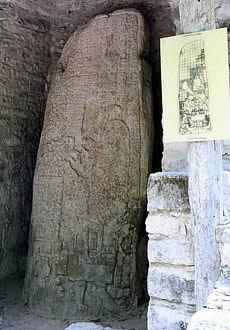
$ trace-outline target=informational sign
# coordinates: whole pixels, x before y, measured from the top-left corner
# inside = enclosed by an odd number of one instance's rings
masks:
[[[230,108],[229,75],[227,33],[227,28],[219,29],[183,35],[161,39],[161,59],[162,81],[163,113],[163,120],[164,142],[181,142],[230,139]]]

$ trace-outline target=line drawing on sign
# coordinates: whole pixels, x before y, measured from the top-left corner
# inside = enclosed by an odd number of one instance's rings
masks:
[[[206,61],[205,46],[204,41],[200,39],[186,44],[179,52],[179,93],[178,97],[179,99],[179,134],[181,135],[198,134],[212,131],[209,104],[209,92],[207,68]]]

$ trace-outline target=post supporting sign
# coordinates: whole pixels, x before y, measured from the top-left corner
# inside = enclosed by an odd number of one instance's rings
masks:
[[[195,290],[196,304],[198,310],[207,303],[207,298],[220,274],[220,262],[215,235],[216,227],[219,222],[223,213],[222,156],[222,139],[229,139],[230,111],[229,84],[227,38],[227,29],[215,29],[215,0],[202,0],[198,1],[180,0],[179,6],[181,20],[182,36],[161,39],[163,111],[164,142],[188,142],[189,186],[189,196],[193,226],[195,262]]]

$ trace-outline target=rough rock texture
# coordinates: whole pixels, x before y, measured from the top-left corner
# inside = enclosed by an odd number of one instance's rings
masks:
[[[194,257],[190,211],[188,199],[188,179],[186,174],[180,173],[158,173],[150,175],[148,186],[148,210],[149,214],[146,223],[146,229],[149,234],[148,253],[149,264],[148,283],[148,291],[150,298],[148,313],[148,330],[173,330],[186,329],[187,325],[195,311],[194,280]]]
[[[46,99],[46,78],[50,63],[48,53],[48,38],[49,22],[42,17],[37,17],[36,5],[34,1],[30,1],[30,6],[15,1],[0,1],[0,37],[1,41],[0,54],[0,159],[0,281],[20,268],[24,268],[25,259],[27,254],[27,247],[32,196],[32,183],[37,151]]]
[[[79,26],[88,22],[97,14],[107,14],[116,9],[130,7],[138,8],[148,18],[151,28],[153,58],[148,56],[147,61],[154,61],[156,105],[160,97],[159,88],[160,84],[159,67],[159,37],[174,34],[176,25],[179,19],[177,0],[121,0],[117,1],[105,0],[38,0],[2,0],[0,4],[1,65],[0,69],[2,94],[0,100],[1,116],[0,120],[2,129],[0,153],[0,184],[1,196],[0,203],[1,207],[0,218],[0,279],[15,272],[20,267],[24,268],[24,264],[27,251],[28,232],[31,209],[33,174],[44,111],[48,86],[47,85],[65,44],[68,39]],[[159,170],[162,150],[160,115],[162,106],[158,105],[155,109],[156,125],[155,135],[156,135],[154,170]]]
[[[219,244],[219,248],[221,257],[221,264],[222,274],[223,276],[227,276],[230,275],[230,227],[229,225],[227,226],[219,226],[217,229],[217,239]]]
[[[226,225],[230,224],[230,172],[228,171],[223,171],[223,206],[224,210],[223,215],[220,220],[219,225]]]
[[[0,182],[1,192],[0,239],[1,244],[0,260],[1,278],[16,271],[22,264],[26,251],[28,228],[31,206],[32,179],[34,166],[46,99],[46,80],[51,58],[52,65],[50,70],[53,71],[66,42],[76,28],[85,23],[98,14],[106,14],[119,8],[130,7],[138,8],[147,18],[150,24],[152,44],[152,56],[150,60],[154,62],[155,106],[156,127],[155,134],[155,144],[153,170],[159,171],[161,164],[162,143],[161,138],[161,110],[159,58],[159,37],[180,33],[180,20],[178,6],[178,0],[86,0],[10,0],[2,0],[0,6],[1,62],[2,97],[0,101],[1,109],[9,108],[13,116],[8,118],[6,123],[6,114],[1,118],[2,126],[7,128],[8,134],[4,133],[4,139],[1,138],[0,162],[8,164],[8,168],[2,169],[1,174],[4,183]],[[175,146],[170,146],[165,152],[165,170],[178,170],[185,169],[186,154]],[[230,26],[229,4],[228,0],[216,0],[216,21],[219,26]],[[229,170],[229,164],[230,154],[228,145],[224,157],[224,168]],[[20,148],[11,146],[20,137]],[[18,174],[17,181],[13,174],[15,167]],[[6,144],[6,135],[13,141]],[[175,161],[175,153],[179,159],[179,166]],[[14,119],[17,113],[17,120]]]
[[[217,226],[216,233],[216,239],[218,244],[220,256],[221,264],[221,279],[230,278],[230,215],[229,211],[230,185],[230,172],[224,172],[223,174],[223,178],[224,186],[223,184],[224,198],[224,210],[222,219],[221,224]]]
[[[153,63],[153,69],[154,77],[153,82],[154,88],[153,92],[154,96],[154,110],[155,128],[154,133],[155,137],[154,141],[153,160],[152,171],[157,172],[161,171],[161,163],[163,147],[162,138],[162,133],[161,116],[162,112],[161,99],[160,55],[160,38],[176,34],[176,32],[179,28],[179,15],[178,4],[179,0],[104,0],[54,0],[54,9],[50,13],[52,18],[50,31],[51,37],[51,58],[52,62],[51,71],[53,71],[62,51],[63,47],[70,36],[76,29],[79,25],[86,24],[93,16],[101,14],[107,14],[117,9],[126,8],[136,8],[146,17],[150,25],[151,37],[151,55],[147,60]]]
[[[162,170],[165,172],[183,172],[188,170],[187,151],[187,143],[164,143],[164,148],[162,160]]]
[[[88,22],[97,14],[106,14],[118,8],[131,7],[138,8],[150,21],[152,40],[152,49],[155,59],[154,72],[155,70],[156,99],[160,99],[159,88],[160,84],[159,69],[159,37],[174,34],[175,26],[178,22],[177,0],[163,0],[159,1],[151,0],[124,0],[120,1],[102,0],[68,0],[64,1],[40,0],[1,0],[0,7],[1,63],[0,71],[2,96],[0,100],[1,116],[0,120],[2,129],[0,152],[0,186],[1,196],[0,203],[1,207],[0,218],[0,279],[13,273],[24,266],[27,250],[29,221],[31,209],[33,175],[47,94],[47,82],[50,78],[67,40],[79,26]],[[161,108],[159,104],[155,108],[156,126],[155,135],[157,136],[154,154],[154,169],[159,171],[162,149],[160,117]],[[153,59],[148,57],[148,61]]]
[[[169,330],[186,329],[187,326],[196,308],[195,291],[195,284],[193,236],[192,223],[188,198],[188,178],[186,174],[180,173],[159,173],[150,175],[148,186],[148,210],[149,214],[146,223],[146,229],[149,234],[148,253],[149,262],[148,285],[148,289],[150,300],[148,315],[148,330]],[[216,240],[218,248],[217,251],[220,255],[222,280],[215,287],[213,292],[208,298],[208,309],[203,309],[194,315],[189,330],[223,329],[230,329],[230,321],[229,317],[230,303],[230,284],[230,219],[229,206],[230,172],[223,172],[224,210],[222,218],[216,229]]]
[[[205,30],[209,30],[215,27],[215,23],[216,19],[215,14],[215,9],[217,5],[217,0],[195,1],[191,2],[190,0],[179,0],[180,19],[180,23],[183,33],[196,32]]]
[[[51,71],[53,71],[67,40],[80,24],[86,23],[97,14],[105,14],[122,7],[136,7],[149,19],[152,43],[152,55],[151,59],[154,63],[154,84],[158,87],[154,90],[155,98],[156,120],[155,141],[161,141],[160,113],[162,109],[156,105],[161,103],[159,88],[160,83],[159,70],[159,37],[180,33],[180,20],[177,0],[93,0],[55,0],[41,0],[37,1],[29,0],[2,0],[0,6],[1,59],[0,67],[2,95],[0,101],[0,108],[1,114],[0,121],[1,129],[0,166],[1,170],[0,181],[1,196],[0,203],[1,207],[0,218],[0,280],[23,266],[27,248],[28,227],[31,207],[31,197],[33,172],[46,99],[46,79],[51,60],[52,64]],[[216,21],[219,26],[230,26],[229,0],[216,0]],[[173,155],[165,153],[165,160],[170,171],[171,158],[174,170],[180,170],[184,167],[186,156],[180,157],[175,148],[170,146],[168,150],[173,151]],[[158,162],[153,164],[154,170],[159,170],[162,146],[158,145],[154,153],[157,157]],[[229,170],[230,154],[228,145],[224,155],[224,167]],[[180,160],[178,165],[174,162],[176,153]]]
[[[216,310],[208,309],[203,309],[196,313],[195,313],[193,317],[191,322],[188,327],[187,330],[230,330],[229,314],[229,310],[226,311],[222,310],[214,309]]]
[[[216,0],[216,22],[218,26],[219,27],[223,27],[227,26],[229,29],[230,25],[230,4],[228,0]]]
[[[229,222],[230,218],[228,215],[228,224],[223,225],[219,225],[216,230],[216,238],[219,245],[219,250],[221,262],[221,275],[220,280],[216,283],[213,291],[208,297],[207,302],[207,306],[194,314],[190,323],[189,322],[188,330],[229,330],[230,328],[230,261],[230,227]],[[228,193],[230,185],[229,184],[229,179],[230,173],[226,172],[224,174],[224,196]],[[227,211],[224,211],[225,214],[223,218],[226,222]]]
[[[189,144],[189,154],[188,158],[189,168],[189,197],[191,209],[191,214],[193,226],[193,235],[195,255],[195,263],[196,267],[195,276],[195,292],[197,308],[198,310],[205,305],[208,297],[220,275],[220,261],[217,243],[215,235],[217,225],[220,224],[223,216],[223,184],[221,146],[220,142],[212,141],[207,142],[195,143]]]
[[[142,15],[135,10],[125,10],[95,18],[83,31],[74,33],[66,45],[58,65],[50,90],[36,168],[34,183],[33,207],[29,258],[25,290],[29,304],[39,314],[63,316],[75,316],[82,318],[115,315],[137,306],[137,292],[138,280],[136,275],[138,234],[145,210],[147,181],[151,165],[152,124],[151,66],[141,58],[142,54],[149,51],[149,35],[148,28]]]
[[[176,25],[179,25],[179,17],[178,4],[179,0],[115,0],[117,1],[109,0],[68,0],[64,1],[60,0],[55,0],[53,8],[52,7],[49,14],[51,17],[51,26],[50,33],[52,37],[52,46],[51,53],[53,62],[55,63],[62,51],[64,44],[70,36],[76,29],[78,26],[86,23],[96,15],[104,14],[108,14],[118,9],[131,8],[136,8],[147,18],[150,24],[152,39],[152,49],[154,56],[159,57],[159,38],[162,36],[167,36],[175,34]],[[158,60],[158,70],[159,72],[160,64]]]
[[[108,327],[104,327],[96,324],[95,323],[83,322],[81,323],[77,323],[73,324],[64,330],[122,330],[120,329],[113,329]]]
[[[230,277],[218,283],[212,293],[209,295],[208,300],[207,307],[194,314],[190,323],[187,330],[230,330]]]

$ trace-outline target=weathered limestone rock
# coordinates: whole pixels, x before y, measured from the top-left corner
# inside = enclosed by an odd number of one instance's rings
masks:
[[[149,234],[148,255],[149,259],[148,290],[150,296],[150,300],[148,312],[148,330],[173,330],[186,329],[187,326],[195,310],[195,303],[194,285],[195,281],[194,268],[194,256],[192,234],[192,227],[188,197],[188,178],[186,174],[178,173],[158,173],[150,176],[148,187],[148,209],[149,213],[146,223],[146,229]],[[225,280],[224,284],[218,285],[208,299],[208,309],[203,309],[192,318],[192,322],[188,329],[192,330],[223,329],[230,329],[230,321],[229,317],[230,301],[229,282]],[[230,272],[230,230],[229,201],[230,181],[228,172],[223,172],[224,208],[224,213],[216,232],[216,239],[219,245],[219,251],[221,258],[221,263],[223,276],[229,276]]]
[[[220,256],[221,262],[221,275],[222,277],[226,277],[230,275],[230,226],[228,225],[226,226],[218,226],[216,232],[216,238],[218,243]]]
[[[189,210],[188,189],[188,178],[186,173],[177,173],[172,172],[168,173],[162,172],[161,173],[151,174],[148,183],[148,189],[147,193],[148,195],[148,201],[147,210],[151,213],[158,213],[158,211],[165,211],[169,212],[170,216],[173,211],[173,215],[180,214],[183,210],[186,214]]]
[[[76,323],[71,325],[67,328],[64,330],[122,330],[120,329],[114,329],[107,327],[106,328],[102,326],[98,325],[94,323],[86,322],[82,322],[80,323]]]
[[[159,37],[180,33],[180,20],[178,8],[178,0],[118,0],[114,1],[108,0],[54,0],[26,0],[14,1],[2,0],[0,5],[1,11],[0,31],[1,37],[1,85],[2,95],[0,102],[2,111],[1,124],[2,131],[0,156],[3,168],[1,172],[2,177],[1,188],[1,204],[0,239],[2,248],[0,254],[0,279],[16,271],[25,258],[31,205],[31,196],[33,172],[43,117],[43,113],[46,101],[47,79],[47,73],[50,67],[50,58],[53,67],[59,57],[66,42],[77,26],[88,21],[97,14],[103,14],[122,7],[131,7],[140,8],[147,17],[151,25],[152,41],[152,57],[159,68]],[[168,149],[166,145],[163,167],[166,171],[170,170],[177,171],[186,169],[186,155],[184,149],[170,144]],[[216,0],[216,21],[219,26],[230,26],[229,5],[228,0]],[[229,146],[226,145],[224,156],[224,168],[229,170],[230,157]],[[17,179],[13,178],[14,169],[18,174]],[[157,76],[158,70],[154,80],[160,80]],[[157,122],[160,127],[160,115]],[[7,119],[7,110],[10,114]],[[5,144],[9,137],[9,141]]]
[[[193,233],[195,256],[195,264],[196,268],[195,277],[195,290],[197,310],[201,309],[206,303],[208,297],[220,275],[220,268],[221,268],[217,241],[215,236],[217,224],[221,223],[223,213],[223,188],[221,152],[221,147],[220,142],[194,143],[190,144],[189,165],[190,169],[189,174],[189,195],[193,225]],[[203,158],[201,162],[201,154]]]
[[[229,311],[219,310],[203,309],[193,315],[192,320],[187,329],[188,330],[230,330],[230,325],[229,316],[230,312]]]
[[[165,142],[164,147],[162,162],[162,170],[165,172],[183,172],[188,170],[187,153],[187,143],[166,143]]]
[[[20,270],[25,270],[31,209],[33,173],[35,166],[37,152],[46,100],[46,77],[50,63],[47,34],[49,29],[49,22],[37,14],[35,2],[30,1],[30,8],[23,8],[22,4],[17,1],[0,1],[0,38],[1,42],[0,53],[0,168],[0,281]]]
[[[189,322],[188,330],[230,330],[230,278],[228,278],[223,280],[216,284],[215,288],[211,294],[209,295],[207,303],[207,307],[202,309],[198,312],[194,314],[190,323]]]
[[[221,276],[220,280],[216,283],[214,289],[208,297],[207,302],[207,306],[199,311],[193,315],[191,322],[189,323],[188,330],[225,330],[230,329],[230,279],[230,242],[229,207],[228,205],[230,180],[229,179],[230,173],[226,172],[223,172],[223,180],[224,202],[224,213],[221,221],[222,225],[218,225],[216,229],[216,240],[218,244],[219,252],[221,263]]]
[[[154,265],[150,268],[148,276],[148,292],[150,296],[156,298],[164,300],[164,299],[175,303],[182,303],[190,305],[195,304],[194,295],[194,267],[180,267],[176,268],[169,265],[162,265]]]
[[[0,202],[0,280],[22,268],[24,269],[27,252],[29,221],[31,212],[33,175],[42,125],[50,74],[60,56],[65,43],[77,27],[90,21],[91,18],[99,14],[107,14],[117,9],[131,7],[140,8],[147,17],[150,23],[155,42],[152,42],[152,50],[159,70],[159,36],[167,36],[175,32],[175,23],[179,18],[177,11],[177,0],[143,0],[139,1],[133,0],[118,0],[114,1],[108,0],[23,0],[1,0],[0,7],[0,35],[1,39],[0,62],[1,89],[0,104],[1,111],[0,126],[1,130],[0,139],[0,191],[1,195]],[[160,85],[160,80],[157,73],[155,81]],[[161,144],[160,137],[157,142]],[[158,157],[160,165],[160,155]]]
[[[146,186],[151,164],[152,126],[151,68],[141,57],[143,52],[149,52],[148,28],[141,14],[133,10],[123,10],[112,14],[96,17],[82,32],[76,31],[67,43],[57,67],[49,95],[34,181],[33,206],[29,258],[25,288],[25,293],[30,306],[39,314],[77,317],[82,318],[105,316],[122,313],[136,306],[137,302],[136,255],[139,228],[144,215],[146,199]]]
[[[186,306],[182,305],[178,308],[178,304],[168,303],[164,301],[158,302],[153,301],[149,306],[148,313],[148,330],[183,330],[187,329],[187,327],[192,315],[191,313],[194,312],[194,309],[188,310]]]
[[[188,266],[190,265],[194,265],[193,250],[193,245],[191,241],[187,239],[171,238],[162,238],[158,236],[153,236],[151,240],[148,245],[148,258],[151,263],[155,262],[156,263],[161,262],[171,264],[180,265],[184,265]]]
[[[228,172],[224,172],[223,174],[224,188],[223,186],[224,194],[224,211],[222,223],[221,225],[217,226],[216,233],[216,239],[218,243],[219,251],[221,262],[221,278],[225,278],[230,276],[230,222],[229,203],[229,199],[230,179],[229,181],[230,173]]]
[[[230,224],[230,172],[226,171],[224,171],[223,174],[223,205],[224,209],[223,216],[219,224],[221,225],[225,225]]]
[[[216,0],[217,5],[216,10],[216,20],[219,26],[225,26],[229,27],[230,25],[230,5],[228,0]]]
[[[189,203],[188,200],[188,176],[184,173],[164,173],[150,174],[148,186],[148,208],[149,214],[146,223],[146,229],[149,234],[148,253],[149,264],[148,283],[148,291],[150,298],[148,313],[148,330],[173,330],[186,329],[187,325],[195,311],[194,282],[194,255]]]

